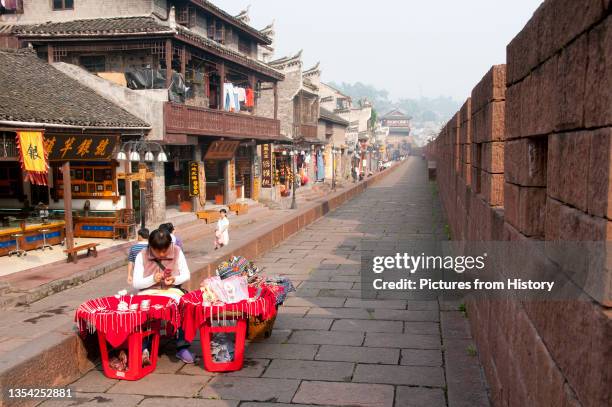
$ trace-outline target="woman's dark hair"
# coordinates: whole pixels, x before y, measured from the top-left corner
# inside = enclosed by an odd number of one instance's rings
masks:
[[[138,230],[138,235],[144,239],[148,239],[150,234],[149,230],[147,228],[143,228]]]
[[[227,210],[226,209],[222,209],[218,212],[227,214]]]
[[[172,223],[164,223],[159,226],[159,229],[164,229],[168,231],[169,233],[173,233],[174,229],[175,229]]]
[[[172,243],[172,239],[169,231],[163,228],[159,228],[150,233],[149,238],[149,247],[156,250],[165,250],[169,248]]]

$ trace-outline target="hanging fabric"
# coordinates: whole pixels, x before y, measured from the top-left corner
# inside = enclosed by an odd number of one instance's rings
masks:
[[[319,150],[317,154],[317,180],[319,181],[323,181],[325,176],[325,167],[321,150]]]
[[[246,107],[254,107],[254,93],[253,89],[249,88],[247,88],[245,92],[246,94],[246,104],[245,102]]]
[[[238,98],[239,102],[246,102],[246,92],[244,88],[240,87],[238,89],[237,87],[238,94]]]
[[[233,96],[234,100],[235,112],[240,112],[240,107],[239,94],[238,87],[234,87],[233,90]]]
[[[25,179],[36,185],[46,186],[48,184],[47,180],[48,176],[48,167],[47,156],[44,147],[43,135],[42,131],[19,131],[17,134],[17,144],[21,166],[25,176]]]
[[[224,110],[229,111],[234,111],[236,108],[234,93],[234,87],[232,83],[224,83],[224,99],[223,97],[224,103]]]

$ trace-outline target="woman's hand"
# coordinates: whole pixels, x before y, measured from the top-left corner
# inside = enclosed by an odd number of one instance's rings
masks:
[[[163,273],[160,272],[156,272],[154,275],[154,279],[156,283],[160,283],[162,281],[163,277]]]
[[[164,283],[166,286],[170,286],[174,284],[175,278],[176,277],[170,276],[164,278]]]
[[[127,283],[131,285],[133,283],[133,279],[132,275],[128,275],[127,279]]]

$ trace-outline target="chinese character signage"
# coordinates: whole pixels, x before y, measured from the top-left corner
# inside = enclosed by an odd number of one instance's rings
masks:
[[[44,142],[49,161],[62,161],[67,160],[76,161],[80,160],[93,161],[107,161],[113,159],[113,153],[118,142],[118,136],[99,136],[67,135],[45,135]]]
[[[19,151],[19,155],[23,171],[24,171],[25,179],[36,185],[47,185],[47,178],[48,170],[47,155],[45,151],[45,146],[43,140],[43,133],[40,131],[21,131],[17,133],[17,146]]]
[[[189,163],[189,193],[190,197],[198,197],[200,194],[200,185],[199,174],[200,176],[199,166],[198,162],[193,161]]]
[[[261,175],[262,179],[261,188],[272,188],[272,170],[273,172],[272,163],[272,157],[271,144],[262,144],[262,160],[261,158],[262,171]]]

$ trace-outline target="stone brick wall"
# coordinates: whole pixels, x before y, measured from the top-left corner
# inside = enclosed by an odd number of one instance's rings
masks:
[[[293,131],[293,121],[294,110],[293,99],[301,87],[302,81],[302,68],[301,63],[290,66],[282,71],[286,78],[282,81],[278,82],[278,118],[281,124],[281,134],[292,137]],[[264,117],[273,117],[274,100],[272,84],[266,84],[265,88],[262,86],[261,96],[257,103],[257,114]]]
[[[65,21],[79,19],[86,19],[125,16],[149,15],[154,11],[153,0],[125,0],[121,1],[113,0],[74,0],[74,8],[71,10],[53,10],[51,0],[23,0],[24,14],[14,14],[4,15],[0,17],[0,22],[13,22],[21,24],[32,23],[43,23],[49,21]]]
[[[556,241],[612,241],[612,21],[610,1],[546,0],[523,29],[507,46],[507,65],[495,65],[472,90],[471,96],[426,149],[427,158],[437,161],[437,182],[453,239],[485,241]],[[610,269],[597,270],[597,281],[588,281],[583,290],[584,300],[550,302],[480,300],[468,302],[469,318],[495,406],[602,406],[611,404],[612,358],[612,273]]]

